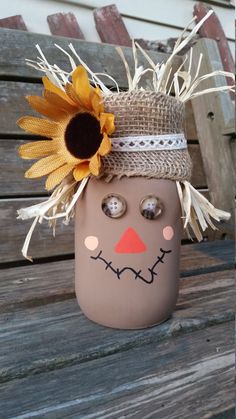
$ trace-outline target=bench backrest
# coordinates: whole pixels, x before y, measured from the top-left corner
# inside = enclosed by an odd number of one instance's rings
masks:
[[[70,69],[69,64],[64,54],[60,54],[53,44],[57,43],[65,49],[71,41],[79,54],[94,71],[111,74],[123,89],[127,88],[126,74],[119,56],[116,51],[114,46],[106,44],[99,44],[79,40],[49,36],[8,29],[0,29],[1,54],[0,61],[0,151],[0,231],[1,263],[7,263],[18,262],[22,260],[21,249],[25,236],[32,222],[23,222],[16,219],[16,210],[21,207],[28,206],[41,200],[47,195],[43,186],[43,181],[26,180],[23,175],[30,162],[21,160],[18,156],[17,147],[35,137],[23,133],[16,125],[16,120],[20,117],[27,114],[34,114],[24,98],[27,94],[40,94],[42,90],[41,77],[43,75],[25,64],[25,58],[35,59],[37,55],[35,44],[39,44],[49,61],[57,64],[61,67]],[[32,255],[37,254],[37,258],[60,257],[71,257],[74,248],[73,237],[73,222],[68,227],[58,222],[56,242],[46,223],[36,230],[31,243]],[[194,166],[192,182],[195,187],[200,189],[208,196],[208,185],[203,166],[197,131],[191,103],[186,106],[186,116],[185,133],[189,143],[189,150],[193,160]],[[155,62],[165,61],[169,56],[163,53],[149,52]],[[132,52],[130,48],[123,48],[126,57],[132,69]],[[182,63],[182,57],[176,57],[174,64],[174,70]]]

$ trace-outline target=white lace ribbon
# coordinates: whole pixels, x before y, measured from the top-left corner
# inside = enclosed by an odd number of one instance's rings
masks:
[[[187,149],[187,141],[183,133],[177,134],[152,135],[138,136],[134,136],[120,137],[112,138],[112,151],[127,152],[147,151],[170,150]]]

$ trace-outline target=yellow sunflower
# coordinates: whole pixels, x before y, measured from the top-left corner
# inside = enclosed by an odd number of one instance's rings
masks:
[[[95,176],[99,174],[101,166],[101,157],[109,153],[111,149],[111,142],[109,137],[114,131],[114,115],[110,113],[105,113],[102,99],[101,90],[90,85],[86,70],[80,65],[72,72],[72,83],[67,83],[65,91],[53,84],[47,77],[43,77],[44,92],[42,97],[36,96],[28,96],[27,100],[34,109],[49,119],[27,116],[20,118],[17,122],[20,127],[26,131],[49,138],[48,140],[35,141],[21,146],[18,152],[23,159],[35,159],[40,158],[25,174],[25,178],[37,178],[48,174],[45,186],[47,190],[51,190],[63,180],[69,173],[73,173],[75,180],[79,181],[91,174]]]

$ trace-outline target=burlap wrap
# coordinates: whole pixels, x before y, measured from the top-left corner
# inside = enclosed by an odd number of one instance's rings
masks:
[[[116,137],[135,136],[179,133],[183,132],[184,104],[172,97],[159,93],[148,91],[135,91],[129,92],[115,93],[104,97],[105,110],[114,114],[116,130],[113,136]],[[103,165],[102,176],[106,176],[108,179],[114,176],[120,177],[125,176],[143,176],[153,178],[162,178],[176,180],[190,180],[191,176],[192,163],[187,149],[182,150],[123,152],[114,151],[102,159]]]

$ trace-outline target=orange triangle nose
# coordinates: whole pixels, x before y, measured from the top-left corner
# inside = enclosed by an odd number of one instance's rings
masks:
[[[141,253],[146,251],[146,246],[137,233],[133,228],[128,228],[124,233],[119,241],[116,245],[115,248],[115,252],[118,253]]]

